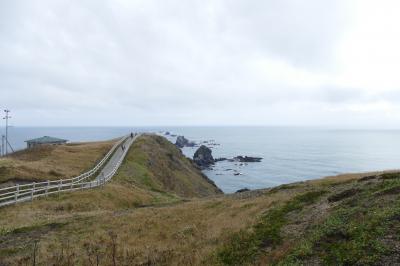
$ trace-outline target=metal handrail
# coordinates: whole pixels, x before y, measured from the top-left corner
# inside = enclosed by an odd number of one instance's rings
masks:
[[[135,138],[131,140],[112,169],[110,173],[100,179],[99,176],[96,180],[85,182],[81,182],[88,177],[81,177],[87,173],[92,172],[91,176],[98,171],[101,165],[103,165],[108,159],[113,152],[122,142],[127,140],[128,136],[122,138],[110,151],[103,159],[103,163],[100,163],[91,170],[75,178],[67,179],[59,179],[61,180],[42,182],[29,184],[32,188],[19,189],[22,187],[26,187],[26,185],[15,185],[15,191],[8,192],[0,194],[0,206],[4,206],[17,203],[19,202],[28,201],[41,196],[45,196],[57,193],[80,190],[95,188],[103,185],[113,177],[122,163],[130,147],[138,134],[135,134]],[[72,181],[75,179],[78,181]],[[65,182],[63,181],[71,181],[69,182]]]
[[[1,191],[2,191],[14,189],[28,187],[53,184],[64,183],[68,183],[68,181],[74,182],[78,182],[87,178],[91,176],[99,170],[108,159],[115,150],[123,141],[127,139],[128,136],[124,136],[116,143],[113,146],[108,152],[96,166],[90,170],[76,177],[72,178],[65,179],[51,180],[39,182],[34,182],[27,184],[16,185],[8,187],[2,188],[0,189],[0,196],[4,194]]]

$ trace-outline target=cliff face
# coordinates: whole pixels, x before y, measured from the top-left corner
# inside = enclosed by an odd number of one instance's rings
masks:
[[[141,136],[132,146],[124,162],[117,175],[116,180],[124,181],[149,190],[154,191],[174,193],[182,197],[201,197],[222,194],[221,190],[196,167],[193,162],[184,156],[178,148],[163,137],[149,134]]]

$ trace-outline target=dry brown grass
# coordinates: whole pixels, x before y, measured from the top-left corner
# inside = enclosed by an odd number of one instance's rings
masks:
[[[351,181],[360,179],[364,177],[371,176],[379,175],[387,173],[396,173],[400,171],[400,170],[387,170],[383,171],[366,172],[356,173],[348,173],[332,176],[322,177],[324,178],[306,181],[310,184],[315,185],[331,185],[340,184],[344,182],[351,182]]]
[[[99,259],[102,265],[113,265],[113,259],[120,265],[212,265],[216,263],[214,255],[221,246],[229,242],[232,235],[240,230],[251,228],[265,212],[302,193],[331,186],[334,194],[337,187],[336,183],[347,184],[348,180],[365,176],[365,174],[340,176],[336,179],[332,177],[325,179],[308,181],[276,188],[231,195],[220,195],[206,198],[183,201],[173,194],[150,191],[120,180],[114,180],[103,188],[75,193],[68,193],[15,206],[0,209],[0,227],[3,231],[3,236],[0,235],[0,262],[2,251],[5,255],[3,261],[12,265],[31,263],[34,243],[38,240],[38,259],[41,264],[88,265]],[[306,208],[299,223],[294,223],[286,227],[284,235],[296,240],[310,223],[317,222],[326,214],[325,204]],[[266,257],[261,257],[261,262],[269,263],[284,257],[297,242],[286,241]],[[288,219],[298,219],[296,213]],[[62,249],[64,255],[60,257]]]
[[[114,189],[122,191],[116,183],[107,187],[93,191],[81,192],[74,196],[66,194],[59,199],[55,197],[51,200],[39,200],[14,207],[0,209],[1,225],[4,231],[11,232],[18,228],[26,228],[33,225],[35,228],[22,236],[17,233],[9,233],[2,237],[0,242],[7,242],[11,238],[18,238],[21,245],[32,245],[35,238],[40,239],[39,246],[40,256],[45,265],[53,262],[55,247],[61,247],[62,243],[69,242],[74,244],[69,247],[71,253],[75,254],[73,264],[88,264],[88,260],[85,247],[90,246],[101,246],[102,264],[110,265],[112,256],[108,252],[107,247],[111,241],[110,232],[116,236],[119,266],[123,262],[137,264],[146,263],[150,260],[156,264],[189,265],[207,264],[216,248],[220,245],[234,232],[252,225],[263,212],[276,202],[288,199],[291,195],[286,191],[281,191],[276,193],[242,199],[221,196],[178,203],[167,196],[161,199],[138,188],[126,188],[125,193],[118,193],[108,202],[104,200]],[[10,256],[8,262],[16,263],[31,255],[25,251]],[[154,205],[148,207],[140,208],[134,202]],[[49,229],[49,224],[63,224],[59,227]],[[11,249],[19,250],[18,244],[12,244]],[[134,258],[123,257],[129,253],[135,254]],[[7,249],[4,245],[0,245],[0,249]],[[96,202],[86,201],[87,197]]]
[[[29,226],[33,224],[42,224],[52,220],[56,221],[60,219],[68,219],[75,216],[91,216],[112,211],[120,211],[126,209],[144,206],[162,202],[162,203],[173,202],[179,200],[171,196],[149,192],[132,186],[128,187],[125,185],[111,183],[103,187],[95,189],[69,193],[63,193],[59,195],[54,195],[14,206],[4,207],[0,209],[0,228],[7,231],[22,227]]]
[[[181,157],[175,154],[168,156],[173,162],[168,163],[162,154],[150,162],[147,156],[153,152],[143,142],[155,144],[146,137],[132,148],[135,152],[128,157],[123,168],[115,178],[103,188],[73,193],[67,193],[0,209],[0,262],[12,265],[32,265],[33,251],[37,240],[37,261],[43,265],[96,265],[97,260],[103,265],[149,265],[215,265],[215,251],[230,241],[230,237],[237,231],[250,229],[267,211],[293,199],[296,195],[315,190],[329,190],[330,195],[346,188],[348,182],[374,173],[350,174],[280,186],[276,188],[231,195],[216,195],[205,198],[184,199],[176,195],[183,191],[167,186],[163,187],[163,180],[157,178],[164,173],[172,177]],[[285,256],[302,237],[301,233],[313,223],[317,223],[325,218],[330,207],[325,199],[322,203],[305,207],[303,211],[290,214],[287,219],[294,222],[285,225],[283,234],[285,241],[273,251],[261,257],[261,264],[279,260]],[[182,166],[190,167],[187,160]],[[169,154],[168,149],[164,154]]]
[[[91,168],[106,154],[116,141],[106,141],[104,142],[77,143],[53,146],[43,146],[32,149],[20,151],[7,157],[0,158],[0,183],[11,182],[15,182],[47,180],[51,180],[74,177]]]

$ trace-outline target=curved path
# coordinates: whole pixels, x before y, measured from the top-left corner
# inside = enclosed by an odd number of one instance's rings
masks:
[[[111,178],[115,171],[115,170],[119,168],[120,164],[128,151],[133,142],[134,142],[139,135],[134,135],[133,138],[130,137],[126,139],[122,145],[116,150],[110,159],[102,169],[93,182],[97,183],[99,182],[101,183],[105,178],[105,181],[107,181]]]

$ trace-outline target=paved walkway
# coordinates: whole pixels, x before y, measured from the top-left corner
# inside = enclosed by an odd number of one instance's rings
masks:
[[[118,163],[118,162],[124,154],[124,149],[123,151],[122,146],[124,146],[126,150],[130,148],[130,146],[136,139],[139,135],[134,135],[133,138],[130,137],[118,148],[117,149],[109,160],[106,164],[102,169],[98,176],[95,179],[96,181],[99,180],[101,181],[103,178],[110,174]]]

